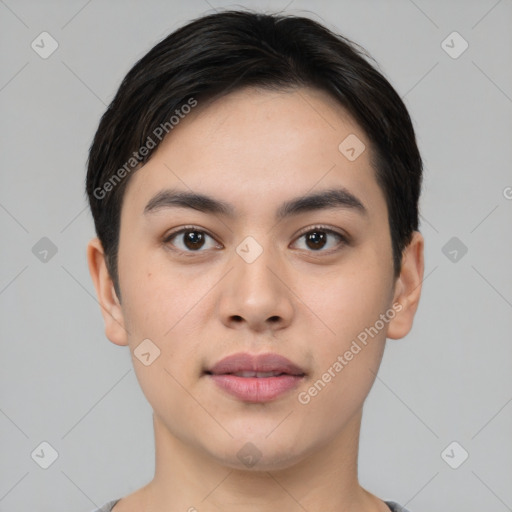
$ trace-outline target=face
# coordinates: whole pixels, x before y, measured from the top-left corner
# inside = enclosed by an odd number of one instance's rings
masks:
[[[201,109],[201,103],[176,126],[148,163],[131,177],[123,200],[118,261],[121,302],[118,321],[126,330],[110,328],[110,340],[130,347],[137,377],[158,421],[176,440],[226,466],[244,468],[246,454],[259,458],[257,468],[285,468],[339,439],[359,412],[373,382],[382,356],[386,336],[401,316],[393,270],[392,251],[385,199],[370,164],[370,141],[343,108],[322,92],[309,89],[281,92],[247,89],[232,93]],[[224,358],[235,355],[230,364],[218,365]]]

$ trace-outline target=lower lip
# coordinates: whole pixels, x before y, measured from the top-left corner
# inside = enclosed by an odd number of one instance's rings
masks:
[[[259,378],[253,377],[240,377],[229,374],[213,375],[208,375],[218,386],[231,395],[243,401],[256,403],[270,401],[291,390],[298,386],[302,379],[302,376],[284,375],[272,377]]]

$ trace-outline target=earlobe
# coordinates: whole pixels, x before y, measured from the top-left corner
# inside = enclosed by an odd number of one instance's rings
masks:
[[[398,339],[402,338],[408,334],[412,327],[415,314],[420,300],[424,269],[424,240],[422,235],[418,231],[414,231],[410,244],[404,250],[402,258],[402,266],[400,274],[396,282],[393,304],[400,304],[401,308],[395,317],[390,321],[387,333],[387,337],[393,339]]]
[[[87,247],[87,256],[89,271],[95,287],[105,324],[105,334],[110,341],[118,345],[127,345],[128,342],[123,313],[120,302],[115,291],[113,282],[107,268],[104,251],[101,243],[98,238],[94,238],[89,243]]]

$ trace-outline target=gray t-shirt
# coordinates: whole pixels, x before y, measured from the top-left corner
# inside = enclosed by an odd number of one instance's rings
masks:
[[[110,501],[109,502],[105,504],[100,508],[93,511],[91,512],[111,512],[114,505],[121,499],[118,499]],[[385,501],[385,502],[388,506],[390,508],[391,512],[409,512],[408,510],[402,507],[398,504],[394,502],[389,501]]]

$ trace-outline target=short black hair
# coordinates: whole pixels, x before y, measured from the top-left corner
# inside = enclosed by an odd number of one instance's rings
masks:
[[[400,274],[402,254],[418,227],[418,206],[422,177],[422,162],[410,116],[404,103],[387,79],[369,62],[370,56],[360,46],[307,17],[240,10],[225,10],[197,18],[168,35],[135,64],[123,80],[113,100],[102,117],[89,152],[86,188],[97,234],[104,248],[108,270],[119,295],[117,264],[121,210],[124,191],[132,174],[147,162],[161,141],[172,129],[176,118],[198,103],[247,86],[277,90],[312,87],[328,93],[344,107],[363,130],[370,141],[371,156],[377,182],[385,196],[392,244],[395,278]]]

